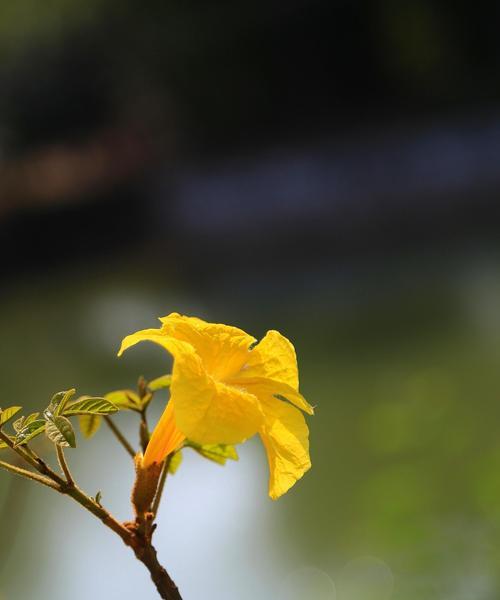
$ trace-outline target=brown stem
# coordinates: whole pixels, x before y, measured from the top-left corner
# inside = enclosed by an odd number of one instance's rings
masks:
[[[88,496],[79,488],[74,484],[70,484],[58,490],[62,493],[69,496],[91,513],[99,519],[109,528],[120,536],[126,545],[133,546],[132,534],[129,529],[119,522],[103,507],[92,498]]]
[[[103,507],[92,498],[87,495],[76,485],[71,477],[66,474],[68,481],[64,480],[56,473],[39,457],[31,449],[27,451],[20,447],[15,447],[12,440],[0,430],[0,440],[2,440],[26,462],[36,469],[40,475],[1,461],[0,466],[11,472],[37,481],[61,493],[70,497],[95,516],[107,527],[116,533],[126,545],[132,548],[136,557],[145,565],[148,570],[161,598],[165,600],[183,600],[177,587],[157,558],[157,553],[151,542],[151,534],[154,528],[149,528],[147,537],[137,532],[137,523],[123,524],[119,522]]]
[[[132,545],[130,541],[131,535],[129,530],[113,518],[110,513],[82,491],[75,485],[71,477],[69,481],[65,481],[56,473],[39,457],[30,449],[29,453],[20,446],[15,447],[13,441],[5,434],[0,429],[0,439],[4,442],[22,458],[32,466],[42,475],[43,483],[63,494],[71,497],[81,505],[95,515],[107,526],[117,533],[127,545]],[[35,474],[25,471],[35,479]]]
[[[135,523],[131,524],[121,524],[105,509],[81,491],[75,484],[59,491],[71,497],[103,522],[106,526],[119,535],[124,543],[132,548],[136,557],[145,565],[148,570],[161,598],[165,600],[183,600],[175,584],[168,574],[166,570],[158,561],[156,551],[151,543],[150,536],[145,537],[137,534]]]
[[[134,458],[136,453],[134,449],[109,416],[105,416],[104,419],[107,424],[113,433],[124,448],[131,457]]]
[[[108,511],[87,495],[74,484],[58,490],[62,493],[69,496],[102,521],[104,525],[116,533],[126,545],[132,548],[136,557],[145,565],[148,570],[161,598],[165,600],[183,600],[175,584],[168,574],[166,570],[158,561],[156,550],[152,545],[149,536],[146,538],[137,534],[135,524],[128,525],[119,523]]]
[[[157,558],[157,552],[150,542],[133,549],[137,559],[143,563],[149,571],[153,581],[161,598],[165,600],[183,600],[176,585],[165,569],[159,562]]]

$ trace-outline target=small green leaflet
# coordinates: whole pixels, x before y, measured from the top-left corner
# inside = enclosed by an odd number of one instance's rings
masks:
[[[22,416],[20,418],[13,422],[13,428],[16,433],[18,433],[29,425],[38,418],[39,414],[38,412],[36,413],[31,413],[28,417]]]
[[[83,436],[87,439],[93,437],[100,427],[102,420],[99,415],[91,414],[83,414],[79,416],[79,424],[80,430]]]
[[[53,443],[62,447],[70,447],[75,448],[76,446],[75,434],[72,426],[70,422],[66,417],[58,415],[51,420],[48,420],[46,424],[45,431],[47,436]]]
[[[17,433],[23,428],[26,417],[25,416],[21,416],[21,417],[14,421],[12,425],[15,432]]]
[[[105,415],[114,413],[118,411],[118,408],[111,402],[107,399],[96,397],[83,396],[76,401],[66,406],[62,414],[66,416],[85,415]]]
[[[17,431],[14,441],[16,447],[23,444],[27,443],[40,434],[45,430],[46,422],[44,419],[33,419],[28,423],[26,424],[27,419],[23,419],[23,423],[21,423],[21,427]]]
[[[28,426],[30,424],[34,421],[38,419],[40,413],[38,412],[37,412],[29,415],[24,421],[24,427]]]
[[[18,406],[14,406],[4,409],[0,409],[0,427],[4,425],[11,419],[20,411],[22,407]]]
[[[187,447],[191,447],[202,456],[221,465],[224,465],[228,459],[237,461],[239,458],[235,447],[231,445],[219,444],[200,445],[188,440],[185,445]]]
[[[76,391],[73,387],[72,389],[64,391],[59,392],[54,395],[49,405],[45,411],[47,419],[57,415],[62,414],[67,403],[76,392]]]
[[[140,412],[141,410],[141,401],[137,393],[131,390],[126,389],[124,390],[117,390],[109,393],[105,395],[105,399],[109,401],[119,409],[123,409],[134,410]]]
[[[148,387],[150,391],[155,392],[161,389],[170,387],[172,379],[172,375],[168,374],[170,375],[165,375],[157,378],[153,380],[148,383]]]
[[[179,449],[179,451],[175,452],[171,458],[170,461],[168,468],[168,473],[174,475],[177,471],[181,464],[183,459],[182,453]]]

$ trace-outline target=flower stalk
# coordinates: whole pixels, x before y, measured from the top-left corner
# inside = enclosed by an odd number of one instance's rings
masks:
[[[163,464],[162,470],[156,493],[152,506],[151,511],[153,515],[154,520],[157,516],[157,515],[161,501],[164,488],[168,474],[171,462],[174,455],[172,452],[166,459]]]

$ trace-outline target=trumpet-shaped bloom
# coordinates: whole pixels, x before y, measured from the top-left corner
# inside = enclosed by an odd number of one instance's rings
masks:
[[[269,494],[274,500],[285,493],[310,467],[308,429],[302,411],[313,415],[313,409],[299,392],[297,361],[293,345],[277,331],[269,331],[260,342],[240,329],[222,324],[208,323],[200,319],[173,313],[160,319],[161,328],[143,330],[128,336],[123,340],[119,354],[141,341],[151,341],[165,348],[174,358],[170,400],[152,436],[144,457],[145,466],[161,462],[172,452],[181,446],[186,438],[200,444],[239,444],[258,432],[266,449],[270,470]]]

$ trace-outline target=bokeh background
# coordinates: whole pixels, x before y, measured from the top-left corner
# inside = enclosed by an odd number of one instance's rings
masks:
[[[500,596],[500,210],[500,5],[485,1],[243,1],[2,0],[0,10],[0,404],[39,408],[58,390],[76,386],[81,393],[98,394],[167,372],[169,359],[156,348],[140,347],[118,361],[114,355],[124,334],[154,325],[156,316],[178,311],[240,326],[259,337],[273,327],[293,339],[299,358],[302,392],[318,410],[310,421],[313,468],[289,494],[274,504],[267,497],[267,467],[262,447],[254,440],[240,448],[240,462],[222,468],[187,453],[180,471],[168,481],[157,539],[160,554],[187,600],[422,600],[494,600]],[[156,598],[147,574],[118,540],[66,499],[0,473],[0,600],[116,598]],[[103,500],[122,520],[131,517],[128,495],[133,476],[128,459],[104,430],[69,456],[75,472],[88,493],[103,491]],[[121,426],[135,436],[133,417],[120,414]],[[160,396],[152,411],[157,417],[167,396]]]

